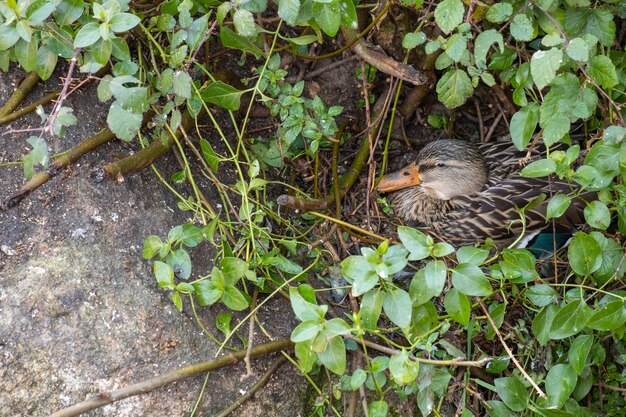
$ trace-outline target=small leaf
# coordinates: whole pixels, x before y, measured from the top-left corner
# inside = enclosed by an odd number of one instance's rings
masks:
[[[526,410],[526,406],[529,396],[527,390],[521,381],[516,377],[507,377],[503,378],[499,378],[494,381],[496,390],[497,393],[505,404],[513,411],[520,412]]]
[[[489,29],[481,33],[476,37],[474,45],[474,56],[477,64],[484,63],[486,62],[486,58],[490,47],[496,42],[499,47],[500,54],[504,51],[503,37],[497,30],[493,29]]]
[[[321,363],[329,370],[337,375],[341,375],[345,372],[346,366],[346,350],[344,341],[342,337],[338,336],[329,340],[327,344],[325,352],[318,353],[318,357]]]
[[[581,375],[585,367],[586,361],[589,355],[594,339],[594,335],[579,335],[573,341],[568,352],[568,357],[570,365],[577,375]]]
[[[94,22],[92,22],[85,25],[80,29],[76,35],[74,42],[74,48],[83,48],[92,45],[100,39],[100,25]]]
[[[264,55],[263,51],[259,48],[247,38],[238,34],[227,27],[223,25],[220,29],[220,39],[224,47],[236,49],[251,53],[257,58]],[[226,2],[222,4],[231,4]]]
[[[464,6],[461,0],[444,0],[436,6],[434,14],[435,21],[441,30],[446,34],[450,33],[463,22],[465,10]]]
[[[572,199],[571,197],[563,194],[557,194],[551,198],[548,204],[546,212],[546,221],[552,218],[557,218],[563,215],[569,207],[571,205]]]
[[[539,105],[532,103],[524,107],[523,107],[513,115],[511,119],[510,130],[511,138],[515,146],[520,150],[526,149],[536,129],[539,119]]]
[[[536,284],[529,289],[525,294],[528,299],[534,304],[539,307],[544,307],[551,304],[555,302],[557,298],[557,294],[555,290],[550,286],[545,284]]]
[[[119,101],[116,101],[111,104],[107,119],[107,123],[111,131],[119,138],[127,142],[133,139],[142,126],[143,118],[142,114],[132,112],[124,109],[119,103]]]
[[[557,409],[562,407],[573,391],[576,385],[577,377],[576,373],[568,364],[556,364],[549,369],[545,382],[546,393],[548,397],[550,405]]]
[[[239,109],[241,97],[246,91],[241,91],[227,84],[220,81],[215,81],[207,86],[202,92],[201,95],[203,101],[216,104],[228,110],[235,111]]]
[[[602,264],[601,248],[595,239],[591,236],[583,232],[577,232],[574,236],[568,248],[568,258],[573,271],[580,275],[588,275],[594,272],[600,268]]]
[[[111,18],[110,23],[110,28],[113,32],[117,33],[121,32],[125,32],[131,29],[140,23],[141,19],[138,17],[130,13],[117,13]]]
[[[615,66],[609,57],[602,55],[598,55],[591,58],[588,65],[588,75],[592,78],[605,89],[610,89],[618,84],[618,80]]]
[[[486,17],[489,22],[496,23],[502,23],[509,19],[513,12],[513,7],[508,3],[502,2],[493,4],[486,13]]]
[[[300,0],[278,0],[278,16],[290,25],[294,25],[296,24],[301,5]]]
[[[396,288],[386,292],[383,296],[383,308],[389,319],[401,328],[405,328],[410,324],[411,318],[412,303],[409,294],[404,290]]]
[[[605,305],[597,311],[593,313],[587,322],[587,327],[594,329],[594,330],[607,331],[615,330],[623,326],[626,321],[626,313],[624,301],[616,300]]]
[[[232,310],[239,311],[245,310],[249,306],[248,302],[245,297],[240,290],[233,286],[226,286],[222,295],[220,299],[226,306]]]
[[[563,339],[574,335],[580,332],[585,326],[588,316],[588,307],[582,299],[577,301],[573,301],[567,304],[556,313],[550,327],[550,338],[556,340]]]
[[[253,16],[251,12],[245,9],[240,8],[236,10],[233,16],[233,22],[236,30],[238,34],[242,36],[249,37],[256,35],[257,31]]]
[[[587,223],[591,226],[597,228],[601,230],[606,230],[610,226],[611,220],[611,215],[609,210],[605,203],[598,200],[595,200],[589,203],[588,203],[584,210],[584,216]]]
[[[439,99],[447,108],[452,109],[463,105],[469,97],[473,94],[474,88],[469,77],[465,71],[461,69],[454,69],[445,73],[438,82],[436,89]]]
[[[584,39],[580,38],[575,38],[570,41],[565,49],[566,52],[569,57],[576,61],[583,62],[587,62],[589,58],[589,48],[587,43]]]
[[[531,41],[534,37],[534,30],[532,22],[529,17],[524,14],[517,14],[513,19],[510,26],[510,30],[511,34],[516,40],[521,41]]]
[[[426,41],[426,35],[422,32],[409,32],[403,37],[402,44],[403,48],[408,49],[413,49],[422,44]]]
[[[556,164],[553,160],[549,159],[542,159],[532,162],[523,169],[520,173],[520,175],[528,177],[541,177],[546,176],[556,171]]]
[[[470,320],[471,306],[468,297],[455,288],[453,288],[445,294],[444,305],[446,310],[454,320],[463,326],[467,326]]]
[[[531,72],[534,82],[538,89],[542,89],[553,81],[562,62],[563,57],[563,53],[560,49],[552,48],[547,51],[536,51],[531,58]]]
[[[174,288],[174,274],[173,270],[170,265],[164,262],[160,261],[155,261],[153,265],[153,271],[155,275],[158,284],[160,288]]]
[[[452,276],[452,283],[454,287],[462,293],[469,296],[486,296],[492,293],[493,290],[489,282],[480,268],[475,265],[461,263],[451,270]]]
[[[420,260],[429,256],[430,252],[429,245],[427,241],[427,236],[423,233],[415,229],[404,226],[401,226],[397,228],[398,235],[405,248],[410,252],[408,259],[410,261]]]

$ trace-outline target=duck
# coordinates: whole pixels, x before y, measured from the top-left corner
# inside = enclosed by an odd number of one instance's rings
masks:
[[[546,177],[538,178],[525,177],[518,174],[522,167],[520,161],[528,162],[540,157],[541,152],[534,151],[528,159],[527,151],[519,152],[510,139],[476,145],[460,139],[438,139],[425,145],[410,164],[399,171],[384,175],[375,189],[381,193],[389,193],[388,200],[392,204],[396,215],[409,223],[425,225],[437,237],[455,246],[468,246],[486,242],[490,237],[499,248],[511,246],[523,248],[544,231],[552,233],[552,222],[546,221],[546,211],[550,197],[559,193],[573,195],[577,187],[567,182]],[[584,223],[583,211],[585,204],[581,198],[575,198],[565,213],[554,221],[554,231],[560,239],[576,230],[577,226]],[[550,235],[550,249],[554,245]],[[521,212],[523,208],[524,222]]]

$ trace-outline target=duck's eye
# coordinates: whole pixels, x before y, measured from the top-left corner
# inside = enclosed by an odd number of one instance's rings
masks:
[[[437,165],[435,166],[440,167],[444,167],[447,165],[443,162],[439,162],[435,164]]]

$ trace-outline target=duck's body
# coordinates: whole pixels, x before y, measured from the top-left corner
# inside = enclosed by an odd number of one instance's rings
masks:
[[[396,214],[406,220],[425,224],[440,238],[458,246],[471,244],[491,238],[501,247],[508,245],[519,238],[522,244],[550,225],[545,219],[549,197],[558,193],[571,194],[572,186],[568,183],[541,178],[522,177],[518,173],[521,168],[519,161],[526,156],[526,152],[518,152],[510,141],[477,145],[458,140],[445,139],[431,142],[422,149],[415,162],[397,173],[386,175],[377,188],[383,192],[395,191],[390,196]],[[555,220],[556,232],[570,232],[578,224],[582,223],[582,201],[575,199],[564,215]],[[543,194],[548,197],[536,206],[525,210],[525,225],[523,226],[518,209],[522,209]]]

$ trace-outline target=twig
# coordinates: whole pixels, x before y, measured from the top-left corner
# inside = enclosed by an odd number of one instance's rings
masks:
[[[18,110],[5,115],[0,117],[0,126],[6,124],[10,123],[36,110],[38,106],[42,106],[54,100],[59,96],[59,92],[53,92],[38,100],[28,105],[23,107]]]
[[[524,377],[533,387],[540,396],[545,399],[547,398],[546,394],[539,387],[519,363],[515,357],[513,353],[504,340],[500,332],[492,318],[488,310],[483,301],[478,297],[477,300],[486,316],[494,331],[498,337],[503,347],[515,365]]]
[[[129,397],[147,393],[159,388],[170,384],[202,373],[229,365],[235,364],[245,356],[246,352],[244,349],[236,352],[224,355],[212,361],[206,361],[184,367],[111,392],[102,392],[96,396],[80,403],[78,403],[49,415],[49,417],[73,417]],[[252,357],[260,356],[291,348],[293,344],[289,339],[282,339],[277,341],[255,346],[251,353]]]
[[[247,378],[252,375],[252,369],[251,365],[250,356],[252,349],[254,345],[254,319],[257,315],[253,315],[249,320],[248,341],[248,345],[246,351],[246,357],[245,355],[244,360],[246,367],[246,373],[243,377],[243,379]],[[251,305],[251,310],[255,312],[259,288],[260,287],[255,287],[250,305]]]
[[[357,59],[356,54],[351,56],[334,62],[323,67],[310,72],[305,75],[304,80],[310,80],[337,67],[342,66],[352,61]]]
[[[258,381],[252,386],[247,390],[245,394],[241,396],[233,403],[223,411],[215,417],[226,417],[245,402],[251,398],[257,392],[266,385],[269,379],[286,360],[286,358],[281,354],[272,364]]]
[[[41,80],[37,73],[33,71],[21,82],[12,95],[7,101],[4,106],[0,110],[0,117],[3,117],[11,113],[24,99],[37,84]]]

